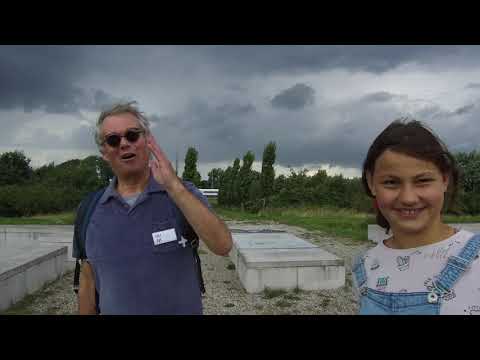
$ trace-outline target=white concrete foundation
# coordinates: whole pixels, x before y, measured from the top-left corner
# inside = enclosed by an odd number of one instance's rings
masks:
[[[67,247],[47,245],[39,246],[34,244],[15,247],[2,247],[0,250],[0,311],[4,310],[23,298],[25,295],[30,294],[40,289],[47,281],[51,281],[56,279],[64,273],[67,255]]]
[[[70,270],[74,269],[75,260],[72,256],[73,226],[69,225],[0,225],[0,249],[5,248],[17,248],[30,245],[45,246],[68,246],[65,268]]]
[[[236,233],[232,231],[234,245],[230,254],[230,258],[235,265],[241,282],[248,293],[257,293],[265,290],[265,288],[291,290],[298,288],[302,290],[314,290],[338,288],[345,284],[345,270],[343,260],[321,249],[317,246],[288,233]]]

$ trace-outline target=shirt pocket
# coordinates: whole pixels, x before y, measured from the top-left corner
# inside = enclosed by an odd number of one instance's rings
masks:
[[[151,238],[152,250],[155,253],[167,253],[183,249],[179,242],[181,238],[175,222],[170,219],[166,220],[158,221],[153,221],[151,230],[152,230]]]

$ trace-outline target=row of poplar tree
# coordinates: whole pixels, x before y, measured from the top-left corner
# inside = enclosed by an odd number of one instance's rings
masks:
[[[194,182],[197,186],[215,188],[219,188],[218,204],[225,207],[238,207],[248,211],[256,212],[266,207],[296,207],[307,206],[344,208],[351,209],[361,212],[373,212],[372,199],[366,195],[360,178],[346,178],[341,175],[328,176],[326,170],[319,170],[312,176],[308,176],[308,169],[304,169],[297,172],[291,169],[289,176],[281,175],[276,178],[274,166],[277,146],[275,142],[270,142],[264,147],[261,172],[251,169],[256,156],[250,151],[245,154],[242,163],[238,157],[226,169],[214,168],[208,174],[208,180],[201,181],[200,175],[196,170],[196,162],[198,158],[198,152],[192,147],[187,153],[183,178]],[[460,177],[457,200],[446,209],[451,213],[475,215],[480,214],[480,152],[473,151],[469,153],[459,152],[454,154],[460,171]]]

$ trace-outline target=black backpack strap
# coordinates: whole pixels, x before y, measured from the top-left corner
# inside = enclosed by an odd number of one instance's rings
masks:
[[[190,235],[192,240],[189,240],[191,244],[193,250],[195,262],[197,267],[197,273],[199,278],[199,282],[201,293],[204,294],[206,293],[201,264],[201,260],[198,252],[199,244],[199,238],[198,236],[193,229],[189,223],[188,225],[189,227],[192,235]]]
[[[187,219],[182,215],[187,226],[186,233],[182,234],[191,246],[193,250],[194,260],[197,268],[197,272],[200,289],[202,294],[206,293],[205,287],[201,265],[201,260],[198,252],[199,244],[199,238],[198,236],[190,224],[189,224]],[[176,211],[182,213],[170,198],[169,205],[170,203],[170,212],[173,217],[177,217]]]
[[[78,294],[80,270],[80,260],[83,260],[87,258],[85,249],[86,235],[88,224],[98,201],[105,191],[105,188],[88,194],[86,198],[81,202],[78,208],[74,226],[73,244],[72,255],[76,260],[73,285],[74,292]]]

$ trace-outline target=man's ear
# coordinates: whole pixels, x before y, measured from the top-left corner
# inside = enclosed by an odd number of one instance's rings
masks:
[[[100,153],[102,157],[103,160],[109,164],[109,160],[107,158],[103,149],[103,148],[104,147],[100,148]]]
[[[367,183],[370,191],[374,197],[375,195],[376,197],[376,193],[373,184],[373,177],[371,173],[367,171],[366,174]]]

